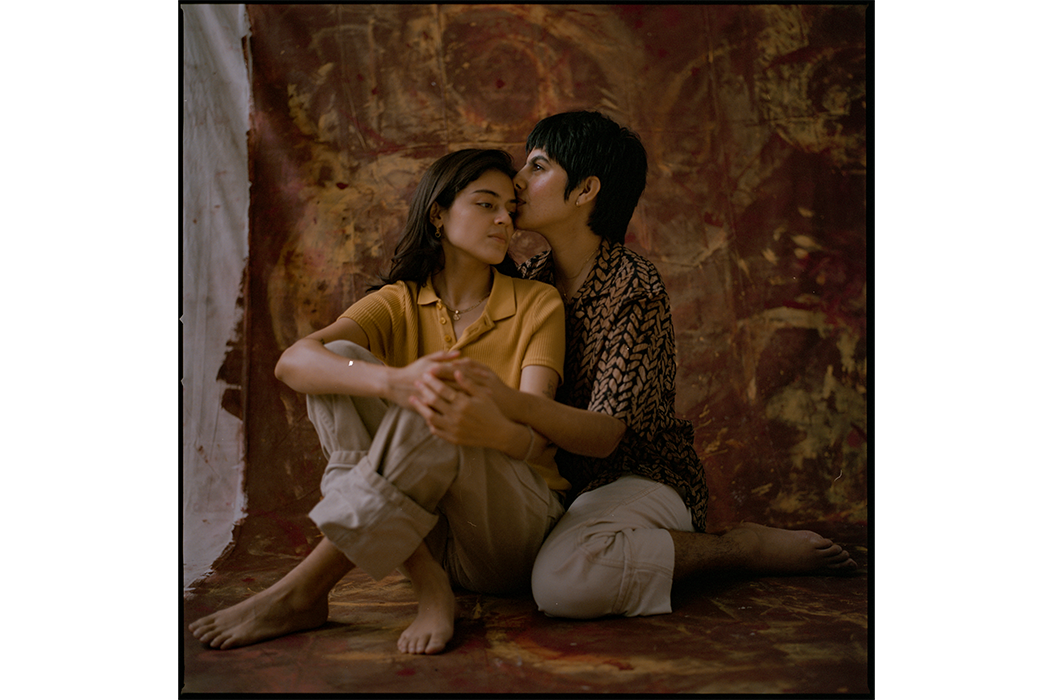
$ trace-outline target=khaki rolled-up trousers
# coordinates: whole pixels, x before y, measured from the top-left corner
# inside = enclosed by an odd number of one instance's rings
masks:
[[[416,413],[380,399],[337,395],[308,395],[308,414],[318,433],[328,463],[321,482],[322,499],[309,514],[325,536],[357,566],[378,581],[403,563],[423,541],[456,585],[481,593],[505,593],[529,587],[532,563],[546,535],[564,511],[559,497],[530,465],[492,449],[456,446],[432,435],[425,421]],[[382,363],[368,351],[347,341],[334,341],[325,348],[355,361]]]
[[[690,513],[678,492],[669,486],[641,477],[628,475],[577,497],[547,539],[536,559],[532,581],[533,596],[540,610],[550,616],[585,619],[609,615],[638,616],[671,613],[671,593],[675,554],[670,530],[694,531]]]

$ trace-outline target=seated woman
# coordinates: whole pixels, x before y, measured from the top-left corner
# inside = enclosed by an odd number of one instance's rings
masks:
[[[457,357],[471,358],[488,366],[511,387],[552,398],[561,377],[564,354],[564,310],[559,294],[550,285],[519,279],[508,253],[516,204],[511,156],[501,151],[468,149],[448,154],[429,167],[412,198],[409,217],[384,286],[355,303],[331,325],[296,342],[283,353],[276,368],[277,378],[307,396],[308,412],[328,461],[321,485],[323,498],[309,514],[325,536],[309,556],[271,587],[238,604],[191,623],[193,636],[214,648],[232,648],[325,624],[328,617],[328,592],[356,565],[377,580],[399,568],[411,581],[419,600],[418,616],[397,640],[403,653],[440,653],[453,634],[456,609],[451,583],[480,593],[499,593],[528,588],[533,561],[547,533],[563,513],[562,494],[570,484],[560,477],[548,441],[527,425],[510,421],[484,396],[475,396],[471,416],[475,430],[501,448],[455,445],[433,434],[422,416],[423,376]]]

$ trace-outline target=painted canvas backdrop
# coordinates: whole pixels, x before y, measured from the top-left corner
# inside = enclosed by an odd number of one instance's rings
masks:
[[[650,156],[650,181],[629,230],[627,244],[656,263],[669,289],[677,333],[677,412],[692,421],[710,482],[710,529],[745,518],[783,526],[827,520],[866,521],[868,498],[867,12],[863,5],[634,6],[478,5],[248,5],[252,90],[247,166],[251,187],[244,323],[226,354],[227,379],[241,377],[235,410],[245,420],[245,488],[254,544],[306,551],[315,532],[303,516],[319,498],[318,483],[324,464],[301,397],[274,380],[273,367],[283,349],[303,335],[330,322],[362,295],[389,261],[410,193],[426,166],[444,152],[466,146],[505,147],[522,162],[524,138],[538,118],[567,109],[598,109],[639,132]],[[534,234],[519,234],[513,252],[522,258],[544,246]]]

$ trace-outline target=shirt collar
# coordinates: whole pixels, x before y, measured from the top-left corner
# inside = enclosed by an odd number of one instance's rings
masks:
[[[493,269],[494,279],[492,289],[484,310],[484,318],[488,318],[495,322],[516,315],[516,303],[513,279]],[[440,299],[434,288],[431,278],[428,278],[420,289],[417,299],[417,305],[424,306],[437,303]]]
[[[590,272],[577,295],[579,299],[596,296],[605,296],[608,292],[605,288],[611,271],[615,266],[617,258],[622,248],[620,244],[616,244],[605,238],[601,237],[596,260]]]
[[[417,305],[424,306],[439,302],[439,298],[432,284],[431,278],[429,277],[420,289],[417,298]]]

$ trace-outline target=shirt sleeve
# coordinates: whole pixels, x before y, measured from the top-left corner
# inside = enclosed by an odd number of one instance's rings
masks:
[[[342,314],[340,318],[348,318],[356,322],[364,330],[369,342],[369,351],[390,366],[395,348],[405,341],[404,325],[400,321],[405,315],[405,299],[408,291],[403,282],[394,284],[386,286],[365,296],[357,301]]]
[[[671,378],[675,375],[675,348],[672,342],[670,309],[667,297],[663,293],[631,296],[619,305],[610,321],[608,338],[597,365],[597,373],[588,409],[610,415],[623,421],[629,429],[647,439],[652,438],[661,427],[663,399],[672,388]]]

